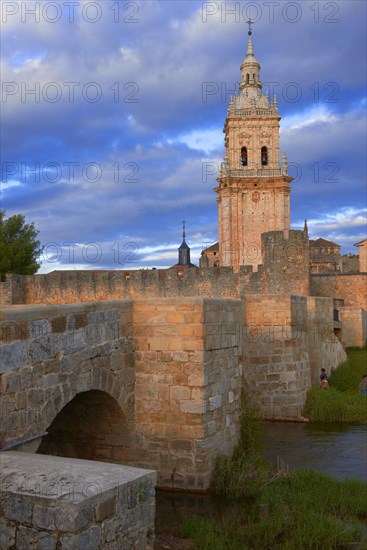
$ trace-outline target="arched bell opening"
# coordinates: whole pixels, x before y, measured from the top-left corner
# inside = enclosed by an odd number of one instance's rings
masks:
[[[246,148],[245,146],[241,148],[241,165],[243,166],[247,166],[248,164],[247,147]]]

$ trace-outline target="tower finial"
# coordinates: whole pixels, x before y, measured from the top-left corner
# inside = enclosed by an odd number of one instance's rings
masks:
[[[252,25],[255,23],[250,19],[245,22],[249,25],[248,35],[247,50],[245,58],[241,64],[240,69],[242,74],[242,78],[239,86],[241,91],[249,89],[255,90],[256,92],[262,88],[262,84],[260,80],[260,65],[258,61],[255,57],[254,52],[252,41]]]
[[[251,36],[252,32],[252,30],[251,25],[255,23],[254,22],[253,20],[252,22],[250,17],[247,22],[246,20],[246,24],[247,23],[249,27],[248,34],[249,35]]]
[[[185,235],[186,237],[185,232],[185,227],[186,221],[184,220],[182,221],[183,227],[183,242],[185,242]]]

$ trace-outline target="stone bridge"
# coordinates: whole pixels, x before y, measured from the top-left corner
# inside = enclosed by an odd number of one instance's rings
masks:
[[[20,306],[2,310],[2,335],[1,357],[2,373],[2,424],[7,445],[48,432],[49,436],[19,448],[40,453],[129,464],[159,470],[159,485],[169,487],[189,487],[200,490],[207,488],[213,459],[217,453],[229,454],[238,440],[241,379],[241,342],[231,334],[226,337],[213,329],[204,334],[205,317],[210,325],[241,321],[241,301],[189,299],[127,300],[52,306]]]
[[[238,441],[242,387],[254,395],[268,418],[296,418],[300,416],[306,393],[322,365],[329,369],[345,358],[345,353],[333,332],[332,299],[296,297],[247,295],[241,299],[191,298],[151,298],[143,300],[122,300],[60,305],[38,305],[5,307],[2,311],[1,330],[1,374],[2,394],[1,409],[3,437],[8,445],[48,432],[48,436],[18,448],[23,451],[124,464],[158,470],[158,486],[175,489],[183,488],[202,491],[208,488],[214,460],[218,454],[230,455]]]

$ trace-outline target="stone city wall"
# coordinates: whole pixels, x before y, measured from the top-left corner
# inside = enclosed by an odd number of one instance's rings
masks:
[[[291,294],[309,295],[309,260],[308,237],[301,231],[274,231],[262,235],[262,254],[264,258],[264,265],[259,265],[256,272],[251,265],[242,266],[236,272],[230,267],[150,270],[114,270],[110,271],[92,270],[55,271],[48,274],[28,276],[8,275],[5,282],[0,283],[0,303],[7,305],[26,304],[60,304],[97,301],[162,297],[196,297],[238,298],[244,294]]]
[[[346,347],[362,347],[366,345],[367,339],[367,312],[363,309],[359,307],[349,306],[340,307],[340,319],[342,328],[340,337],[342,344]]]
[[[156,474],[155,472],[112,464],[15,452],[5,452],[0,456],[2,464],[0,494],[1,501],[0,524],[0,546],[2,550],[41,550],[64,550],[81,549],[96,550],[137,549],[152,550],[154,542],[155,492]]]
[[[251,266],[244,266],[239,273],[234,273],[230,267],[175,270],[177,269],[166,270],[96,271],[57,271],[44,275],[24,276],[8,275],[6,282],[0,283],[0,298],[4,304],[60,304],[136,298],[209,296],[210,297],[237,297],[246,292],[255,293],[259,292],[259,273],[254,273]]]
[[[279,231],[269,232],[262,235],[262,256],[264,259],[264,268],[263,275],[261,279],[261,294],[288,294],[306,296],[310,294],[309,240],[305,232],[297,230],[283,232]]]
[[[308,350],[307,327],[307,299],[302,296],[244,296],[244,308],[243,312],[245,329],[244,342],[244,354],[245,360],[243,380],[245,388],[261,407],[267,418],[283,418],[294,419],[300,416],[311,381]]]
[[[312,295],[317,296],[326,296],[344,300],[344,305],[360,307],[367,311],[367,273],[359,273],[357,274],[311,274],[311,285]]]
[[[319,385],[320,368],[325,368],[327,373],[329,373],[348,358],[339,338],[334,333],[333,302],[333,298],[311,297],[307,297],[307,305],[308,315],[307,322],[308,344],[311,378],[312,385]]]

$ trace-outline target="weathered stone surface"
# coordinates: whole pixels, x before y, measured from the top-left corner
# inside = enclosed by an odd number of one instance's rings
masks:
[[[78,546],[79,550],[83,550],[87,548],[90,550],[99,550],[101,547],[101,530],[100,526],[96,525],[87,530],[80,534],[78,542]]]
[[[38,531],[38,530],[20,525],[17,530],[16,543],[16,548],[20,550],[56,550],[57,538],[55,535],[53,535]]]
[[[55,527],[55,510],[47,506],[40,505],[35,503],[33,510],[32,524],[36,527],[46,530],[53,530]]]
[[[3,549],[11,548],[15,543],[15,533],[16,529],[15,524],[8,521],[3,517],[0,517],[0,548]]]
[[[112,464],[31,454],[27,453],[7,452],[2,456],[1,505],[9,520],[4,517],[0,518],[1,536],[1,548],[5,550],[12,548],[23,550],[53,550],[60,549],[95,550],[108,547],[107,544],[114,543],[118,549],[125,548],[152,548],[152,541],[154,537],[155,496],[154,489],[156,478],[155,472]],[[39,485],[42,478],[44,485]],[[125,546],[127,539],[130,545]]]
[[[6,494],[2,501],[2,505],[4,517],[9,520],[15,521],[21,523],[31,524],[33,508],[33,503],[24,498],[17,496],[13,494]]]
[[[196,489],[207,488],[214,457],[218,454],[230,454],[239,436],[240,393],[243,387],[255,393],[266,417],[293,417],[295,409],[300,415],[310,381],[310,360],[314,366],[321,359],[339,362],[343,352],[332,332],[318,329],[320,323],[328,325],[332,308],[331,299],[254,294],[241,299],[199,298],[156,298],[49,306],[35,306],[4,309],[5,334],[12,334],[9,323],[22,324],[24,340],[10,344],[7,339],[1,347],[21,345],[27,362],[18,367],[13,361],[2,382],[8,393],[2,396],[2,417],[10,442],[52,430],[59,430],[52,451],[61,454],[71,452],[78,456],[143,466],[154,465],[159,471],[159,484]],[[197,458],[197,442],[205,442],[201,458]],[[60,529],[79,528],[75,517],[73,525],[60,524]],[[52,434],[41,443],[41,453],[52,439]],[[195,469],[197,459],[201,469]],[[48,357],[56,349],[57,355]],[[48,323],[39,323],[43,317]]]

